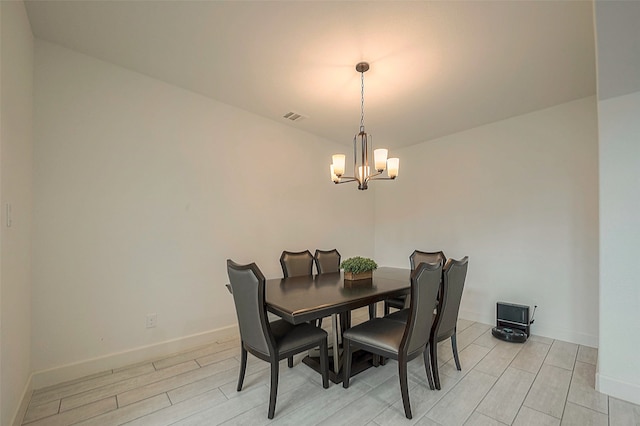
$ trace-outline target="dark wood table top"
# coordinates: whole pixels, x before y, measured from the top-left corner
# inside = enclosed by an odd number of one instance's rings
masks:
[[[311,276],[269,279],[266,282],[266,297],[267,309],[271,312],[294,324],[298,324],[334,314],[352,310],[390,298],[410,293],[410,269],[382,267],[374,271],[372,280],[368,283],[355,281],[353,284],[345,283],[343,273],[333,273]]]

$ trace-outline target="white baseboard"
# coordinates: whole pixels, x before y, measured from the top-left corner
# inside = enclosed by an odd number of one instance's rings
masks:
[[[599,344],[598,337],[597,335],[592,335],[567,329],[560,327],[547,327],[536,322],[532,326],[532,334],[539,336],[546,337],[563,341],[582,345],[597,348]],[[492,324],[495,326],[496,320],[495,316],[490,317],[485,314],[471,311],[465,311],[461,309],[459,313],[459,317],[465,319],[486,324]]]
[[[78,362],[32,373],[31,385],[33,390],[58,384],[90,375],[150,360],[166,357],[172,354],[218,341],[228,340],[239,335],[237,325],[227,327],[153,344]]]
[[[624,400],[637,405],[640,405],[640,385],[621,381],[598,373],[596,375],[596,389],[600,392],[619,399]]]

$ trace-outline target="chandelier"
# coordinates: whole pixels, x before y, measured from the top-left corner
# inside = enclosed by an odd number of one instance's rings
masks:
[[[373,150],[372,137],[365,132],[364,121],[364,73],[369,70],[369,64],[366,62],[361,62],[356,65],[356,70],[361,73],[361,112],[360,131],[355,135],[353,140],[354,160],[353,176],[344,176],[346,155],[342,154],[336,154],[332,156],[333,163],[330,167],[332,181],[336,184],[357,181],[359,190],[366,190],[368,187],[368,182],[372,180],[391,180],[397,178],[399,167],[399,158],[387,158],[388,154],[388,150],[383,148]],[[387,177],[380,176],[387,169]],[[371,162],[370,154],[371,150],[373,153],[373,162]],[[371,165],[373,165],[373,172]]]

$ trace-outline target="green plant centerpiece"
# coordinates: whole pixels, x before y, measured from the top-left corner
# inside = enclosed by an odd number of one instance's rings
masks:
[[[345,260],[341,263],[341,268],[344,269],[344,277],[345,281],[368,280],[372,280],[372,273],[378,266],[373,259],[357,256],[356,257],[352,257]]]

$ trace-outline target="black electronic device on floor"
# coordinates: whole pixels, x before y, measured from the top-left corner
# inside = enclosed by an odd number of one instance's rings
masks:
[[[533,317],[529,317],[529,306],[502,302],[498,302],[496,308],[496,326],[492,330],[492,335],[499,339],[511,342],[524,343],[530,335],[530,328],[534,321]],[[534,306],[534,314],[537,306]]]

